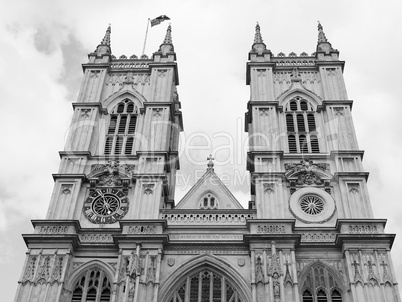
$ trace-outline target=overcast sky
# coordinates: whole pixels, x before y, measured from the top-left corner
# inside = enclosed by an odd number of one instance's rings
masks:
[[[184,120],[183,141],[207,145],[204,150],[193,151],[182,158],[176,202],[187,192],[194,181],[205,170],[206,158],[211,151],[216,157],[215,173],[226,177],[225,182],[245,208],[249,199],[249,187],[241,177],[246,174],[244,156],[244,114],[249,96],[249,88],[245,82],[245,67],[247,56],[253,42],[255,23],[259,21],[264,42],[274,54],[295,52],[299,54],[304,51],[310,54],[315,51],[317,38],[317,20],[321,21],[327,37],[334,47],[340,51],[340,59],[346,61],[344,73],[349,99],[354,100],[353,115],[360,148],[365,151],[363,166],[370,174],[368,185],[375,217],[388,219],[386,232],[402,234],[400,190],[401,185],[402,121],[400,114],[402,108],[401,61],[402,40],[401,1],[325,1],[321,0],[301,1],[297,0],[279,1],[107,1],[103,0],[83,1],[44,1],[0,0],[0,35],[1,141],[0,162],[2,169],[0,176],[0,284],[3,301],[12,301],[25,257],[26,248],[20,233],[32,233],[30,219],[44,219],[53,187],[52,173],[57,173],[59,161],[58,151],[62,150],[72,114],[71,103],[76,101],[82,73],[81,64],[86,62],[88,53],[93,51],[101,40],[108,24],[112,23],[112,50],[114,55],[141,55],[147,20],[165,14],[171,18],[173,41],[178,61],[180,84],[178,88]],[[146,54],[151,55],[163,40],[168,21],[149,30]],[[402,280],[402,258],[398,257],[402,252],[402,238],[398,235],[392,253],[399,280]],[[228,155],[229,136],[233,138],[236,152],[233,157]],[[204,139],[193,135],[203,133]]]

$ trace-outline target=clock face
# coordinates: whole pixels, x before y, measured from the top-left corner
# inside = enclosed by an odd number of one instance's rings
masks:
[[[127,212],[128,208],[128,199],[126,195],[120,190],[111,188],[104,188],[100,189],[97,189],[91,193],[84,203],[83,212],[86,218],[93,223],[102,224],[110,224],[115,222],[119,220],[124,217]]]

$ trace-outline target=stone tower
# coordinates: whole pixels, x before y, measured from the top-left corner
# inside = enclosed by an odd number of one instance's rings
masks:
[[[339,51],[333,48],[325,36],[322,26],[318,23],[318,41],[316,51],[312,55],[291,53],[287,55],[280,53],[276,56],[264,45],[258,23],[254,41],[247,65],[247,83],[250,87],[251,95],[246,116],[246,130],[249,134],[248,169],[252,175],[250,208],[256,209],[257,220],[248,223],[255,224],[255,233],[248,235],[252,260],[263,268],[269,267],[252,280],[253,298],[264,302],[263,296],[270,295],[270,301],[400,301],[389,252],[395,236],[384,233],[385,219],[374,219],[367,190],[368,173],[364,171],[362,164],[363,152],[358,147],[351,112],[353,102],[348,98],[343,77],[344,61],[339,61]],[[278,259],[278,269],[273,264],[274,259]],[[269,244],[273,239],[276,243],[275,247]]]
[[[164,41],[150,59],[146,56],[112,56],[109,27],[102,41],[83,66],[84,74],[77,102],[73,104],[74,114],[65,150],[60,153],[61,161],[58,173],[53,175],[55,184],[46,219],[33,221],[34,233],[23,235],[28,250],[15,301],[20,302],[338,302],[401,302],[390,252],[395,235],[384,232],[386,220],[373,217],[367,189],[368,174],[362,167],[363,151],[359,150],[351,116],[352,102],[347,96],[343,75],[344,62],[339,60],[339,53],[328,41],[320,24],[316,52],[275,56],[265,45],[258,24],[247,64],[247,82],[251,91],[245,123],[249,138],[247,168],[251,176],[251,196],[248,209],[244,209],[214,171],[213,156],[208,157],[205,173],[176,205],[174,198],[176,172],[179,168],[178,138],[183,126],[176,86],[179,82],[176,60],[169,24]]]
[[[77,102],[73,104],[74,113],[65,149],[60,155],[61,161],[58,173],[53,175],[55,184],[46,219],[33,221],[35,233],[23,236],[28,248],[26,260],[15,301],[109,301],[112,296],[129,301],[142,292],[135,291],[137,266],[130,262],[130,277],[115,280],[115,269],[126,265],[127,259],[138,259],[138,233],[154,233],[166,223],[159,219],[159,210],[173,207],[174,201],[175,175],[179,165],[177,151],[179,133],[182,129],[182,119],[176,86],[179,82],[176,59],[169,25],[165,38],[158,51],[149,59],[147,55],[115,58],[112,54],[110,40],[111,30],[109,26],[104,37],[94,52],[88,55],[88,63],[83,64],[84,75]],[[150,298],[153,292],[157,293],[158,274],[165,235],[159,235],[141,247],[145,254],[144,263],[152,265],[153,273],[143,290]],[[139,301],[146,301],[141,298],[135,298]]]

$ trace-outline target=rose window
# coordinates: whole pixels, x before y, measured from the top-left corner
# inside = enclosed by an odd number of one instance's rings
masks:
[[[306,195],[301,198],[300,202],[300,206],[303,212],[310,215],[316,215],[321,213],[324,209],[324,202],[321,198],[316,195]]]

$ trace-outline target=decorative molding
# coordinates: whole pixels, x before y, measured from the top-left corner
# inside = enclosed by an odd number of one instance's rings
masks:
[[[153,194],[154,189],[155,185],[153,184],[143,184],[143,188],[144,194],[148,195]]]
[[[260,113],[260,117],[261,116],[265,117],[269,115],[269,108],[261,108],[259,109]]]
[[[293,285],[293,278],[292,278],[290,273],[289,268],[290,265],[288,261],[286,261],[285,264],[286,269],[284,270],[286,270],[284,280],[284,284],[285,288],[289,283],[292,287]]]
[[[303,160],[299,163],[291,164],[285,164],[285,176],[290,182],[300,186],[323,185],[324,183],[323,178],[328,179],[332,178],[329,168],[329,164],[325,163],[313,163],[313,161],[308,159]]]
[[[169,236],[171,240],[215,240],[243,240],[243,235],[241,234],[213,234],[209,233],[207,234],[170,234]]]
[[[158,75],[160,77],[165,77],[167,72],[167,69],[157,69]]]
[[[127,233],[130,234],[155,234],[156,232],[156,226],[140,226],[136,225],[138,226],[130,226],[128,229]]]
[[[274,193],[275,191],[275,184],[271,183],[265,183],[263,184],[264,190],[264,192],[270,194]]]
[[[162,114],[163,108],[152,108],[153,114],[154,117],[158,117],[162,116]]]
[[[120,164],[118,160],[111,160],[107,162],[109,163],[103,164],[97,164],[91,165],[91,173],[89,174],[98,174],[102,172],[104,172],[110,174],[118,174],[120,171],[125,173],[126,174],[132,174],[134,170],[135,165],[124,164]]]
[[[238,258],[237,261],[238,266],[243,267],[245,264],[245,259],[243,258]]]
[[[29,256],[28,263],[22,281],[23,284],[27,282],[31,282],[33,281],[36,267],[36,264],[37,256]]]
[[[343,116],[344,114],[344,108],[342,107],[333,107],[334,111],[336,116]]]
[[[257,228],[257,233],[262,234],[260,233],[269,234],[282,233],[286,233],[286,230],[285,225],[258,225]]]
[[[168,258],[167,261],[168,266],[172,267],[173,266],[175,265],[175,259],[173,258]]]
[[[359,281],[364,287],[364,285],[363,279],[358,268],[360,265],[355,259],[351,265],[354,267],[354,282],[356,285]]]
[[[72,185],[71,184],[67,185],[66,184],[62,184],[61,189],[61,191],[60,191],[62,195],[67,195],[71,194]]]
[[[189,224],[187,223],[196,224],[240,224],[245,225],[248,219],[254,219],[256,215],[252,214],[233,214],[225,213],[217,214],[207,213],[193,214],[162,214],[159,218],[167,220],[167,224]]]
[[[112,243],[114,242],[113,237],[111,234],[81,234],[79,237],[82,243]]]
[[[349,233],[356,234],[374,234],[378,233],[377,226],[367,225],[350,225],[349,228]]]
[[[41,226],[39,230],[39,233],[44,234],[66,234],[68,230],[68,226],[66,225],[60,225],[56,226],[50,225],[46,226],[45,224],[45,226]]]
[[[50,267],[51,269],[50,262],[50,256],[45,256],[41,266],[39,266],[38,270],[34,283],[37,284],[43,284],[48,282],[49,281],[50,273]]]
[[[85,119],[89,117],[89,113],[91,112],[91,109],[81,109],[81,113],[80,117]]]
[[[301,242],[335,242],[336,236],[336,234],[330,233],[302,233],[301,236]]]
[[[366,264],[365,262],[365,266],[367,266],[368,270],[368,275],[367,279],[369,284],[372,286],[379,285],[379,283],[378,279],[375,275],[373,268],[374,265],[375,267],[375,263],[374,263],[370,260],[368,260]]]
[[[255,270],[255,283],[259,283],[259,282],[263,283],[264,281],[264,275],[262,265],[262,259],[261,255],[256,255]]]

